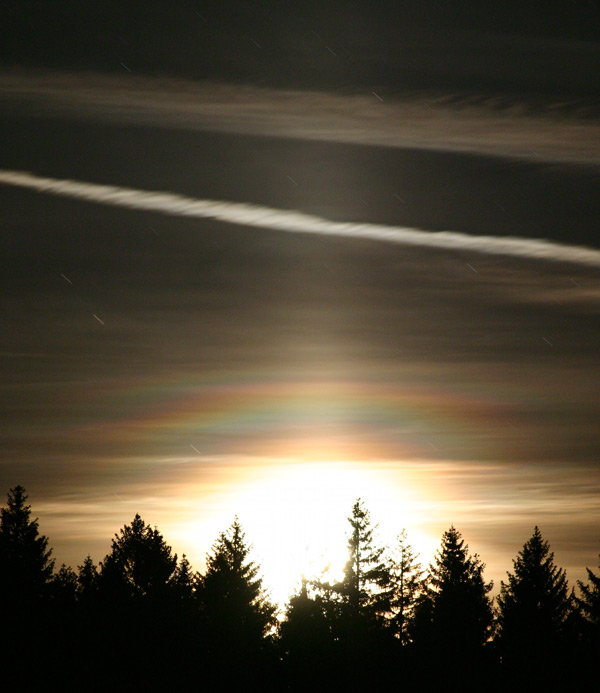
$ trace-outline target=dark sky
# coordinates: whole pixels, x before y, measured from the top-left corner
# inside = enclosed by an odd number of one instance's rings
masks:
[[[368,2],[361,0],[283,0],[276,2],[225,0],[213,3],[190,0],[115,0],[92,2],[9,0],[3,3],[0,29],[1,63],[122,72],[125,68],[133,72],[240,81],[260,85],[352,90],[385,86],[388,90],[432,89],[507,92],[597,96],[600,83],[597,39],[600,34],[600,10],[595,0],[543,0],[483,2],[476,0],[408,0]]]
[[[55,2],[33,21],[26,12],[37,3],[8,4],[5,11],[32,41],[8,41],[1,82],[0,177],[1,338],[0,343],[0,487],[23,484],[59,559],[76,566],[89,551],[97,561],[107,552],[110,536],[139,512],[199,568],[210,543],[238,512],[280,597],[309,564],[315,567],[331,541],[344,548],[344,518],[357,495],[364,496],[387,542],[405,526],[427,563],[449,523],[456,524],[497,583],[537,523],[574,581],[596,562],[600,544],[598,438],[600,355],[599,140],[593,81],[598,45],[590,39],[595,3],[573,3],[575,15],[528,13],[473,3],[462,17],[451,3],[398,5],[407,14],[370,13],[354,2],[339,16],[311,6],[245,15],[230,2],[217,11],[191,3],[177,4],[169,22],[135,4],[82,5],[72,12],[100,13],[90,26]],[[102,69],[109,75],[52,73],[40,80],[39,68]],[[217,84],[181,82],[183,76],[237,81],[234,93]],[[48,43],[53,22],[64,28],[64,42]],[[192,39],[202,30],[211,38],[194,52]],[[306,97],[282,88],[317,88]]]

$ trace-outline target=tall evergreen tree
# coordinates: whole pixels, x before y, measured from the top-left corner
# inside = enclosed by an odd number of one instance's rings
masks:
[[[507,685],[513,685],[517,681],[531,689],[561,688],[568,683],[573,685],[575,651],[571,647],[573,598],[569,592],[565,570],[554,564],[554,556],[536,525],[533,535],[523,546],[513,563],[513,572],[508,574],[508,583],[502,582],[498,600],[498,641]]]
[[[115,667],[127,672],[128,685],[158,687],[163,677],[171,679],[174,674],[168,670],[178,670],[184,658],[182,654],[182,636],[188,631],[182,627],[181,576],[176,555],[158,530],[146,524],[137,513],[132,522],[114,535],[109,553],[101,563],[96,592],[93,564],[88,560],[80,570],[80,584],[85,579],[90,602],[81,603],[84,613],[94,614],[98,624],[98,633],[94,643],[97,663],[110,656]],[[187,561],[184,561],[183,572],[188,570]]]
[[[359,498],[352,507],[352,512],[348,519],[350,529],[347,536],[348,558],[341,581],[332,585],[328,583],[318,585],[318,590],[335,643],[335,656],[331,663],[337,671],[336,685],[340,687],[378,687],[384,685],[391,667],[396,643],[390,621],[393,590],[390,561],[385,557],[385,547],[378,546],[375,539],[376,525],[371,524],[370,513]]]
[[[35,603],[47,596],[52,579],[54,562],[51,558],[52,550],[48,548],[48,538],[39,534],[38,519],[31,519],[31,507],[25,503],[28,497],[23,487],[19,485],[9,491],[7,501],[7,508],[0,508],[0,598],[7,608],[22,608],[24,604],[35,608]]]
[[[537,525],[533,535],[524,545],[513,562],[513,572],[508,574],[508,583],[501,582],[501,590],[498,598],[499,614],[499,641],[506,656],[533,659],[541,653],[547,654],[561,644],[566,634],[566,625],[571,607],[571,601],[565,571],[554,564],[554,554],[550,552],[548,542],[544,541]]]
[[[99,577],[98,569],[89,554],[80,566],[78,566],[77,583],[77,594],[80,601],[90,602],[94,600],[97,594]]]
[[[200,577],[197,592],[205,634],[206,649],[204,653],[212,685],[226,688],[225,683],[232,689],[263,677],[268,669],[265,656],[270,652],[270,632],[276,626],[275,609],[264,590],[259,566],[250,559],[251,546],[246,543],[244,530],[236,517],[231,526],[219,535],[207,557],[206,573]]]
[[[110,552],[101,564],[100,585],[103,589],[125,598],[156,597],[164,596],[176,574],[177,564],[177,555],[173,555],[171,547],[167,544],[157,528],[153,528],[145,523],[137,513],[131,523],[123,527],[118,535],[114,536]]]
[[[476,554],[469,556],[468,547],[458,530],[453,526],[443,534],[441,546],[429,568],[427,580],[428,594],[420,608],[425,613],[429,610],[431,621],[431,635],[434,642],[447,653],[454,654],[461,652],[466,655],[470,655],[483,645],[490,637],[493,618],[491,601],[488,595],[494,584],[485,582],[483,576],[484,565]]]
[[[207,555],[207,568],[199,583],[199,594],[204,614],[216,631],[214,635],[234,639],[238,637],[259,643],[275,624],[275,608],[264,591],[259,566],[248,558],[252,548],[245,542],[245,534],[236,516],[231,526],[219,535],[212,548],[212,554]]]
[[[581,597],[577,598],[577,603],[582,613],[585,620],[585,636],[597,646],[600,646],[600,572],[597,576],[590,568],[586,568],[589,582],[587,584],[581,581],[578,581]]]
[[[93,667],[95,663],[92,661],[98,649],[97,639],[102,639],[102,634],[98,632],[99,623],[106,617],[106,603],[101,603],[99,599],[99,585],[100,579],[98,568],[89,554],[84,560],[82,564],[77,567],[76,584],[77,615],[80,623],[79,628],[83,635],[78,642],[78,647],[81,652],[80,660],[82,669]],[[94,629],[88,626],[94,622]]]
[[[399,639],[401,645],[407,645],[411,639],[410,635],[417,605],[424,588],[423,583],[423,571],[417,555],[409,543],[406,531],[403,529],[397,540],[396,553],[393,563],[392,576],[394,587],[394,591],[391,604],[393,612],[393,621],[395,633]]]
[[[358,617],[370,624],[381,621],[390,614],[393,588],[390,564],[384,557],[385,547],[375,546],[374,533],[376,526],[371,525],[370,514],[359,498],[352,507],[352,513],[348,520],[351,528],[348,537],[348,551],[349,557],[344,570],[344,578],[337,588],[347,607],[346,612],[352,617]]]
[[[27,503],[27,495],[24,488],[19,485],[9,490],[6,507],[0,508],[0,611],[5,633],[3,645],[0,649],[0,669],[2,673],[2,685],[8,690],[16,690],[28,686],[33,689],[41,689],[56,670],[54,654],[62,642],[62,633],[58,633],[53,620],[52,608],[55,584],[53,577],[54,564],[46,537],[39,534],[38,520],[31,517],[31,508]]]

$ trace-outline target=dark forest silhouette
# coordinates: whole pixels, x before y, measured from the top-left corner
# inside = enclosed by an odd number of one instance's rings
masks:
[[[179,560],[158,530],[146,524],[138,514],[114,536],[108,555],[97,566],[88,555],[75,571],[63,564],[57,571],[47,537],[40,534],[22,486],[11,489],[0,519],[0,607],[6,644],[1,648],[3,681],[30,689],[53,682],[62,688],[112,686],[172,690],[181,686],[210,690],[378,690],[387,687],[433,690],[450,687],[462,690],[556,689],[596,672],[600,651],[600,574],[588,568],[588,582],[578,582],[578,594],[568,586],[565,571],[554,563],[554,557],[538,526],[520,550],[494,604],[479,556],[471,554],[459,531],[452,525],[442,536],[441,545],[427,570],[422,567],[403,530],[393,550],[377,544],[369,512],[358,499],[351,509],[347,539],[348,559],[342,580],[304,579],[278,619],[238,518],[219,535],[208,554],[204,575],[194,571],[184,554]]]

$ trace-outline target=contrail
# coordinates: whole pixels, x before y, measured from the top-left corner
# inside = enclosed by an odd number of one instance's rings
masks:
[[[276,209],[252,204],[191,198],[168,192],[155,192],[69,180],[40,177],[27,172],[0,169],[0,183],[26,188],[49,194],[86,200],[103,204],[180,216],[212,219],[233,224],[257,227],[292,233],[301,233],[373,240],[396,244],[464,251],[575,263],[600,267],[600,250],[563,244],[542,239],[529,239],[514,237],[475,236],[453,231],[431,232],[405,227],[357,222],[339,222],[297,211]]]

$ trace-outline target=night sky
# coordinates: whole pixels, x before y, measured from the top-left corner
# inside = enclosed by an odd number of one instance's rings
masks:
[[[338,15],[307,11],[301,19],[292,2],[242,23],[241,4],[223,3],[229,13],[181,2],[160,34],[161,4],[134,39],[131,28],[139,3],[97,12],[95,41],[81,15],[65,20],[65,46],[48,48],[48,30],[11,2],[6,12],[25,42],[10,41],[0,77],[0,309],[0,490],[23,484],[57,559],[76,567],[89,552],[97,562],[108,552],[111,536],[138,512],[199,570],[213,540],[238,514],[277,599],[283,599],[304,571],[319,571],[329,559],[343,562],[345,521],[355,497],[362,496],[387,543],[404,528],[426,564],[452,522],[487,565],[486,576],[498,583],[537,523],[573,585],[596,562],[600,547],[600,470],[598,424],[600,412],[600,139],[595,71],[584,72],[600,51],[589,31],[597,16],[594,3],[577,3],[572,15],[562,6],[544,24],[487,12],[459,17],[449,4],[402,7],[424,40],[418,47],[407,28],[392,49],[389,12],[368,16],[359,2]],[[193,52],[187,11],[212,28],[211,43]],[[486,73],[480,60],[488,35],[502,50]],[[248,61],[247,37],[268,55]],[[158,53],[143,46],[142,36],[161,41]],[[324,69],[325,53],[338,61]]]

